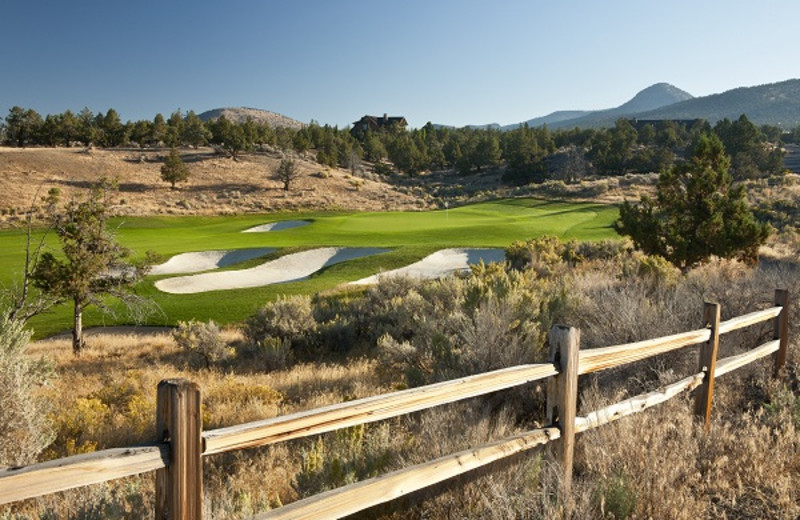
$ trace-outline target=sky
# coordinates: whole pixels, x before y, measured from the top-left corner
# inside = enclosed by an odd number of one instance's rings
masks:
[[[0,119],[14,106],[31,108],[43,115],[87,108],[96,113],[114,108],[124,120],[152,120],[155,115],[243,106],[273,111],[306,123],[313,121],[345,128],[365,114],[405,116],[413,128],[429,122],[458,126],[489,123],[512,124],[560,110],[590,110],[617,107],[653,83],[666,82],[699,96],[800,77],[800,3],[796,0],[605,0],[567,1],[545,0],[228,0],[224,1],[0,0]]]

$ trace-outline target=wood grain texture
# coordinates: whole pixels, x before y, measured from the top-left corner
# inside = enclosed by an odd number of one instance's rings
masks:
[[[201,399],[199,386],[184,379],[160,381],[157,391],[157,414],[156,421],[157,435],[170,446],[169,463],[165,469],[158,470],[156,474],[156,520],[200,520],[202,516],[202,442]]]
[[[549,340],[550,344],[550,359],[559,369],[559,374],[553,378],[555,382],[555,386],[550,385],[547,390],[555,392],[552,399],[548,395],[548,424],[557,425],[561,432],[560,439],[553,444],[556,458],[562,465],[563,475],[563,484],[567,493],[570,487],[572,475],[575,440],[575,420],[577,408],[580,337],[580,330],[571,327],[555,326],[550,330]]]
[[[775,303],[781,310],[779,315],[775,318],[774,325],[774,334],[773,339],[779,340],[779,347],[774,356],[774,361],[773,376],[778,377],[787,360],[788,350],[789,314],[790,304],[788,290],[775,290]]]
[[[316,520],[340,518],[436,484],[500,460],[544,444],[559,437],[559,429],[551,427],[534,430],[476,448],[463,451],[421,464],[307,498],[272,511],[254,516],[250,520]]]
[[[776,317],[781,311],[781,307],[775,306],[770,308],[753,312],[721,322],[719,329],[721,335],[743,328],[763,322]]]
[[[779,349],[779,340],[772,340],[761,345],[742,354],[737,355],[718,360],[716,367],[716,377],[726,374],[736,369],[740,368],[775,352]]]
[[[694,414],[703,422],[706,433],[710,432],[710,421],[715,380],[715,372],[719,347],[720,334],[719,329],[720,325],[721,309],[720,305],[716,303],[706,303],[704,309],[704,321],[711,332],[709,340],[700,348],[698,362],[698,369],[706,374],[703,381],[695,396]]]
[[[169,452],[167,445],[154,445],[111,449],[69,457],[23,467],[0,470],[0,504],[10,503],[39,496],[143,473],[166,467]]]
[[[385,419],[472,397],[489,393],[549,377],[557,372],[552,364],[518,366],[436,384],[334,405],[313,410],[256,422],[208,431],[203,434],[206,445],[206,455],[250,447],[260,446],[331,431],[338,429]]]
[[[704,378],[705,372],[699,372],[668,385],[664,386],[657,390],[639,395],[594,411],[585,416],[576,418],[576,432],[583,432],[640,412],[669,400],[683,392],[690,391],[700,386]]]
[[[691,391],[701,386],[705,376],[705,372],[699,372],[651,392],[641,394],[576,418],[576,433],[580,433],[640,412],[664,402],[686,391]],[[716,378],[726,374],[736,369],[768,356],[778,350],[778,340],[773,340],[742,354],[719,359],[716,364],[715,371]]]
[[[581,375],[620,366],[685,347],[701,343],[708,340],[711,332],[706,328],[659,338],[607,347],[585,350],[580,353],[580,371]]]

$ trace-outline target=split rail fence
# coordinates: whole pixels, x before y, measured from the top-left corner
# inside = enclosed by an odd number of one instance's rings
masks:
[[[202,458],[229,451],[272,444],[378,421],[540,380],[547,379],[547,426],[313,496],[256,516],[252,520],[339,518],[381,504],[544,444],[553,443],[556,456],[561,463],[567,485],[571,478],[575,435],[651,407],[687,391],[696,390],[694,411],[708,431],[715,378],[772,354],[775,378],[787,361],[789,296],[786,290],[776,290],[774,306],[721,322],[719,304],[705,303],[703,328],[665,337],[621,345],[580,351],[578,329],[556,326],[550,332],[550,363],[517,366],[431,385],[357,400],[285,416],[202,432],[200,391],[196,384],[185,380],[164,380],[157,386],[157,442],[142,446],[110,449],[22,467],[0,470],[0,505],[151,471],[156,471],[156,519],[200,519],[202,515]],[[616,367],[697,344],[701,345],[697,373],[654,391],[613,404],[582,417],[576,416],[579,376]],[[773,339],[744,353],[717,360],[720,335],[773,319]]]

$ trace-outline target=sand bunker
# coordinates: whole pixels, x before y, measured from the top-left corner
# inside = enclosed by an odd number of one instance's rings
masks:
[[[250,269],[216,272],[160,280],[154,285],[161,291],[174,294],[191,294],[210,291],[259,287],[272,284],[301,280],[324,268],[338,263],[389,251],[388,249],[370,248],[338,248],[331,247],[316,249],[287,255],[275,260]]]
[[[225,250],[217,251],[192,252],[175,255],[166,262],[152,267],[149,274],[155,275],[195,273],[229,266],[274,252],[276,248],[257,248],[255,249]]]
[[[291,221],[285,221],[273,222],[257,226],[241,231],[245,233],[256,232],[261,232],[280,231],[305,226],[310,224],[310,222],[301,220]]]
[[[353,285],[367,285],[377,283],[381,278],[395,276],[405,276],[422,279],[431,279],[443,277],[454,273],[468,271],[470,265],[480,263],[503,262],[505,258],[504,250],[500,249],[444,249],[436,252],[415,263],[402,268],[374,275],[351,283]]]

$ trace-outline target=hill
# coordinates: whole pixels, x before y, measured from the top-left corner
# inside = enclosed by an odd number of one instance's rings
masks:
[[[549,126],[565,121],[573,120],[578,118],[586,116],[592,113],[591,111],[575,110],[565,110],[554,112],[548,115],[531,119],[522,123],[506,125],[501,128],[503,130],[513,130],[524,123],[531,127],[537,127],[546,125]]]
[[[546,116],[530,119],[521,123],[503,126],[502,130],[512,130],[523,124],[533,127],[546,125],[551,128],[568,128],[576,126],[585,127],[610,126],[620,117],[626,117],[641,112],[649,111],[693,98],[692,95],[668,83],[657,83],[639,92],[630,100],[618,107],[599,111],[571,110],[565,110],[554,112]]]
[[[653,110],[679,102],[695,98],[691,94],[667,83],[658,83],[647,88],[641,91],[632,99],[614,110],[622,114],[636,113]]]
[[[734,120],[744,113],[756,125],[771,125],[792,128],[800,125],[800,79],[793,79],[782,82],[751,87],[743,87],[712,95],[692,99],[639,114],[642,119],[706,119],[712,124],[724,118]]]
[[[294,129],[299,129],[306,125],[301,122],[280,114],[265,110],[252,108],[240,107],[238,108],[219,108],[210,110],[202,113],[198,116],[201,120],[206,121],[216,119],[222,116],[231,121],[237,123],[243,123],[249,118],[258,123],[265,123],[274,128],[282,127],[286,127]]]
[[[301,158],[296,161],[301,174],[289,192],[282,190],[282,184],[270,179],[282,156],[278,153],[249,154],[236,161],[218,155],[210,148],[182,151],[182,156],[190,171],[189,181],[173,191],[160,177],[160,167],[167,152],[163,150],[142,150],[54,148],[0,148],[0,228],[19,220],[28,207],[50,188],[58,188],[65,200],[86,191],[103,176],[119,180],[119,191],[113,197],[114,213],[122,215],[193,215],[236,214],[298,209],[322,210],[326,209],[385,210],[418,209],[426,204],[419,199],[387,183],[351,175],[348,171],[323,167],[314,161]]]
[[[693,99],[692,95],[668,83],[657,83],[637,93],[632,99],[617,107],[605,110],[594,111],[577,118],[559,121],[549,125],[553,128],[588,127],[608,127],[613,126],[616,120],[622,117],[629,118],[639,118],[639,114],[648,113],[654,110],[677,103]]]
[[[614,108],[596,111],[566,110],[527,120],[522,123],[503,126],[502,130],[511,130],[526,122],[531,127],[546,125],[551,129],[579,127],[584,128],[612,127],[619,117],[634,119],[663,120],[683,120],[704,119],[713,124],[724,118],[735,120],[744,113],[756,125],[769,125],[793,128],[800,125],[800,78],[771,84],[733,89],[722,93],[696,97],[668,83],[658,83],[643,90],[626,103]]]

